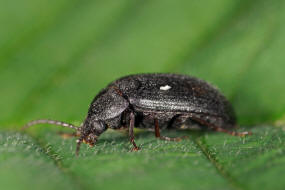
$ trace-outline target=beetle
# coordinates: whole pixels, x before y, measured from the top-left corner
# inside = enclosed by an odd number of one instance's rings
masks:
[[[154,128],[155,136],[163,140],[174,141],[180,141],[182,137],[172,138],[160,135],[160,129],[173,129],[186,128],[191,128],[193,121],[207,128],[215,131],[227,133],[234,136],[244,136],[252,133],[249,132],[236,132],[232,130],[237,127],[234,110],[228,100],[214,87],[205,81],[197,78],[185,75],[177,74],[156,73],[154,74],[138,74],[126,76],[112,82],[105,88],[99,92],[92,101],[85,119],[79,128],[71,124],[59,121],[45,119],[35,120],[28,123],[22,128],[24,129],[36,124],[45,123],[57,125],[74,129],[78,132],[79,136],[76,149],[77,156],[82,142],[93,146],[96,142],[101,134],[109,128],[115,129],[128,128],[129,134],[129,139],[133,146],[133,150],[140,150],[135,142],[134,133],[134,127],[143,128]]]

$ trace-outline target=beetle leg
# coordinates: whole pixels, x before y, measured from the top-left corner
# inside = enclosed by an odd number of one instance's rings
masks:
[[[134,130],[133,132],[134,128],[135,120],[135,116],[133,112],[131,112],[130,115],[130,120],[129,131],[129,135],[130,141],[133,145],[132,151],[136,151],[139,150],[139,146],[138,148],[134,140]]]
[[[212,125],[211,124],[196,117],[193,117],[192,115],[191,119],[192,119],[203,125],[205,125],[214,130],[218,132],[221,132],[226,133],[230,135],[235,136],[243,137],[247,135],[252,135],[252,132],[246,132],[248,131],[243,132],[239,132],[227,130],[220,127],[219,127]]]
[[[160,135],[160,131],[158,123],[158,120],[156,119],[154,120],[155,124],[155,136],[156,138],[160,138],[161,136]]]
[[[178,141],[176,142],[180,141],[185,138],[189,138],[185,136],[181,137],[172,138],[164,136],[161,136],[160,134],[160,130],[159,126],[158,121],[157,119],[154,119],[155,129],[155,136],[156,138],[160,138],[161,140],[172,141]]]

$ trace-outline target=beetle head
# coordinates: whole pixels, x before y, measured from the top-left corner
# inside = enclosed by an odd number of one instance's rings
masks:
[[[83,141],[83,143],[87,144],[92,147],[94,146],[97,141],[98,136],[97,136],[92,133],[90,133],[90,134],[85,137],[84,137],[82,141]]]
[[[91,146],[92,147],[94,146],[97,141],[97,140],[101,133],[103,133],[106,129],[107,128],[105,124],[103,122],[99,121],[95,121],[88,118],[87,118],[83,124],[80,130],[81,130],[81,135],[79,139],[77,141],[76,155],[78,155],[80,147],[80,146],[82,142]]]

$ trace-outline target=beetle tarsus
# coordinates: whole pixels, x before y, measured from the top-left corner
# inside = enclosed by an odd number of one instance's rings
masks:
[[[252,132],[248,132],[248,131],[243,132],[229,131],[225,129],[219,128],[215,128],[214,130],[218,132],[223,132],[228,134],[232,136],[235,136],[244,137],[248,135],[252,135]]]
[[[140,148],[138,147],[133,147],[131,150],[131,152],[135,152],[140,150]]]

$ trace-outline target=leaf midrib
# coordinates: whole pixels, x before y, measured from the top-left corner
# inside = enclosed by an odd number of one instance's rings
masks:
[[[223,178],[227,180],[232,187],[232,188],[237,190],[241,190],[245,189],[236,179],[231,176],[229,172],[227,172],[224,168],[218,161],[214,155],[209,150],[206,144],[202,142],[201,137],[198,137],[193,140],[193,141],[196,145],[203,153],[204,155],[209,161],[216,169],[217,171]]]

